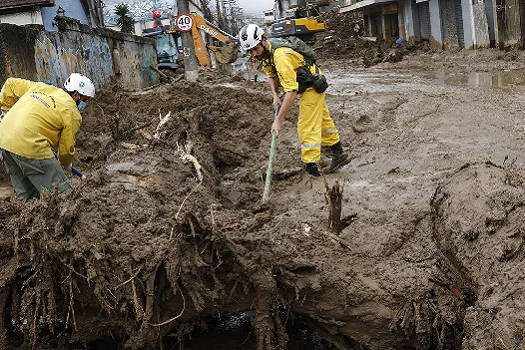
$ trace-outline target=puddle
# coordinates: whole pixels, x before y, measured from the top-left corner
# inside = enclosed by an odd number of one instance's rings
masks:
[[[137,186],[146,187],[151,183],[152,179],[151,177],[147,177],[128,175],[119,175],[112,177],[109,181],[110,183],[115,184],[122,184],[126,185]]]
[[[378,68],[366,70],[355,70],[350,74],[341,74],[336,70],[326,72],[331,86],[328,91],[331,95],[354,96],[356,91],[366,93],[391,92],[392,90],[408,92],[414,91],[434,93],[436,87],[453,86],[457,86],[477,88],[498,88],[525,85],[525,71],[513,69],[514,70],[504,70],[492,72],[481,72],[457,73],[444,70],[416,71],[398,70],[392,73],[392,70],[385,71]]]
[[[518,73],[515,71],[491,72],[481,72],[459,73],[447,73],[444,71],[438,71],[435,78],[438,84],[443,85],[466,85],[472,87],[499,87],[521,85],[525,84],[525,75]]]
[[[257,350],[257,342],[251,322],[254,312],[246,312],[234,315],[221,315],[213,319],[206,321],[206,325],[202,327],[197,327],[191,334],[185,342],[184,350],[203,350],[201,349],[226,350],[238,349],[247,350]],[[286,331],[289,337],[288,350],[326,350],[334,348],[316,332],[308,328],[306,324],[296,317],[289,319],[286,327]],[[169,349],[177,348],[175,344],[167,344]]]

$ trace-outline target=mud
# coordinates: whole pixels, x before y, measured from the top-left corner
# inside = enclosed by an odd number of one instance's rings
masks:
[[[0,255],[2,262],[0,284],[0,343],[2,348],[79,349],[128,348],[132,349],[190,347],[189,336],[202,337],[208,318],[253,311],[251,335],[257,349],[294,348],[286,325],[298,317],[335,349],[518,349],[522,348],[523,249],[523,131],[524,87],[517,80],[497,78],[522,76],[522,55],[489,50],[472,52],[411,54],[398,63],[381,63],[367,69],[346,60],[321,60],[330,82],[327,101],[340,131],[344,148],[351,150],[352,162],[338,173],[325,176],[329,188],[337,181],[343,188],[343,230],[336,236],[328,230],[325,181],[310,179],[302,173],[295,127],[297,108],[283,124],[273,170],[284,175],[273,181],[269,206],[260,205],[273,113],[267,85],[203,71],[197,84],[175,81],[140,91],[124,91],[118,85],[100,93],[84,112],[84,122],[78,136],[77,166],[88,176],[85,182],[71,176],[74,192],[64,195],[50,194],[26,203],[9,194],[6,176],[1,174],[2,189]],[[469,78],[483,73],[487,79]]]

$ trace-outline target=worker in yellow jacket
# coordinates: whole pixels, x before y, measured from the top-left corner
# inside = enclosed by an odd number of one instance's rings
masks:
[[[328,110],[325,100],[325,92],[319,93],[312,87],[308,87],[304,92],[300,91],[300,87],[297,77],[298,69],[305,66],[305,59],[302,54],[288,47],[282,47],[272,48],[272,44],[265,38],[263,29],[254,24],[249,24],[242,28],[239,34],[240,45],[250,55],[262,62],[263,69],[268,77],[270,86],[273,96],[273,107],[281,106],[272,126],[272,130],[278,134],[281,128],[283,120],[293,105],[296,97],[300,96],[300,108],[297,128],[302,151],[301,158],[306,165],[306,171],[311,175],[317,177],[321,175],[317,163],[320,159],[321,153],[321,146],[328,146],[332,152],[332,159],[330,165],[322,171],[326,173],[333,172],[349,162],[348,155],[343,151],[338,132]],[[278,93],[279,85],[281,85],[285,93],[284,99],[281,101]],[[321,71],[314,64],[309,67],[311,73],[314,74]]]
[[[41,192],[46,189],[52,191],[56,185],[58,193],[68,192],[71,187],[61,167],[70,168],[75,154],[75,135],[79,129],[82,121],[80,111],[85,108],[87,100],[95,95],[95,87],[89,78],[77,73],[73,73],[68,78],[61,89],[44,83],[14,78],[7,79],[0,93],[0,108],[7,112],[0,124],[0,156],[4,170],[10,177],[16,194],[26,199],[39,198]],[[55,157],[51,147],[58,147],[58,161]]]

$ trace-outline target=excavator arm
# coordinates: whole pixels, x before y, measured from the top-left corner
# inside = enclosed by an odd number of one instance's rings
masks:
[[[191,13],[194,23],[191,31],[193,39],[196,55],[200,65],[206,67],[211,67],[211,63],[204,40],[200,32],[201,30],[209,36],[225,44],[225,46],[209,46],[208,48],[214,52],[217,59],[220,63],[229,63],[234,62],[237,58],[237,39],[231,35],[223,31],[207,21],[201,16],[195,13]]]

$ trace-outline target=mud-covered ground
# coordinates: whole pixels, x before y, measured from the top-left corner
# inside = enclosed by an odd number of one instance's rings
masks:
[[[346,149],[351,150],[352,162],[338,173],[326,176],[328,188],[338,181],[343,188],[343,229],[337,236],[329,231],[324,179],[311,179],[302,173],[295,127],[297,108],[286,122],[278,141],[269,206],[260,205],[273,116],[268,86],[204,71],[196,85],[178,81],[141,91],[124,91],[117,86],[99,93],[86,112],[78,139],[77,166],[88,176],[86,181],[71,177],[74,191],[66,195],[51,195],[26,203],[12,196],[6,177],[2,176],[0,306],[0,343],[4,348],[87,349],[126,348],[188,348],[193,329],[204,327],[206,317],[253,311],[253,347],[261,349],[288,348],[287,324],[297,318],[319,333],[335,349],[523,349],[523,210],[525,198],[523,168],[524,53],[487,50],[409,55],[398,63],[383,63],[367,68],[340,59],[321,61],[331,84],[326,98]]]

